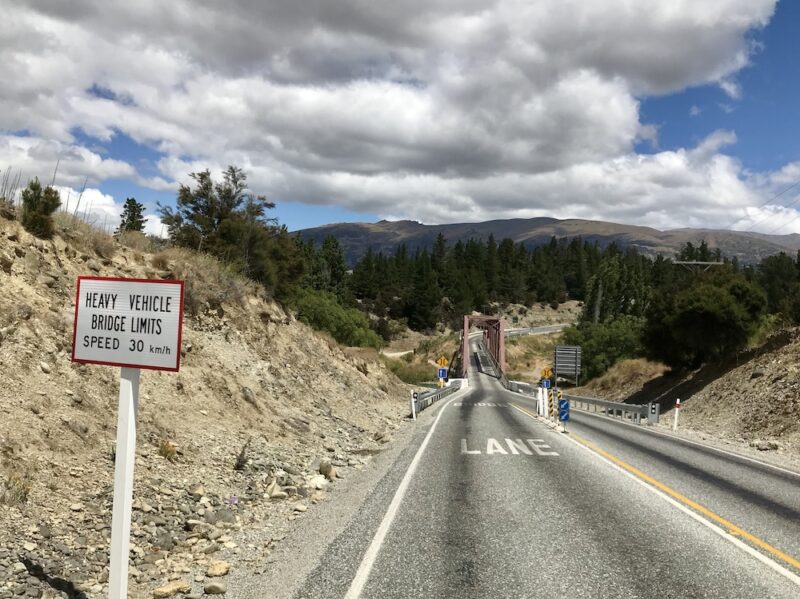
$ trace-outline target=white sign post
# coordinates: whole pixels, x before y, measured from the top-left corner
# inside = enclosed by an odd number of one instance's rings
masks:
[[[140,368],[173,371],[179,371],[184,287],[183,281],[175,281],[78,277],[72,360],[76,362],[120,366],[121,371],[116,449],[109,579],[109,599],[127,598],[130,527],[131,523]]]
[[[127,597],[130,526],[132,513],[133,488],[140,368],[122,368],[120,386],[115,468],[112,522],[112,533],[110,553],[109,599]]]

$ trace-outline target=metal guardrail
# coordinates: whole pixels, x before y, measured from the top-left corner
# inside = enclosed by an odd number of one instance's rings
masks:
[[[536,395],[537,391],[537,387],[525,382],[519,381],[509,381],[507,387],[508,390],[514,392],[531,395]]]
[[[630,420],[636,424],[641,424],[643,418],[650,424],[658,423],[660,412],[660,404],[652,402],[641,405],[634,405],[588,397],[574,396],[564,394],[563,398],[569,400],[571,408],[597,413],[601,413],[607,416]],[[508,390],[522,394],[531,395],[538,399],[539,387],[520,381],[509,381]]]
[[[596,413],[602,413],[608,416],[631,420],[634,424],[641,424],[643,416],[648,423],[658,423],[660,412],[660,404],[652,402],[642,405],[634,405],[588,397],[564,395],[564,399],[569,399],[570,407]],[[483,344],[479,342],[477,355],[482,371],[484,358],[486,359],[503,386],[510,391],[525,394],[536,395],[539,387],[520,381],[510,381],[505,374],[501,371],[491,355],[483,349]]]
[[[414,403],[414,414],[417,414],[439,400],[458,391],[461,387],[461,381],[452,381],[448,386],[442,389],[432,391],[422,394],[418,394],[417,398],[412,400]]]
[[[530,328],[526,329],[521,329],[507,330],[504,335],[508,338],[512,337],[527,336],[535,333],[534,328]]]
[[[506,329],[505,334],[506,338],[533,335],[551,334],[560,332],[570,324],[565,323],[559,323],[552,325],[542,325],[534,327]]]
[[[509,389],[509,380],[504,372],[500,369],[499,365],[491,354],[485,350],[482,343],[479,343],[478,358],[480,364],[481,370],[486,371],[483,367],[483,358],[486,358],[494,372],[494,376],[496,376],[505,389]]]
[[[652,403],[641,405],[634,405],[600,399],[577,396],[564,395],[564,398],[569,400],[570,407],[596,413],[602,413],[608,416],[628,419],[637,424],[641,423],[643,416],[650,423],[657,423],[659,418],[660,408],[659,404],[650,402]]]
[[[478,366],[481,372],[487,373],[497,378],[499,369],[497,364],[490,354],[486,350],[482,343],[479,343],[476,355]],[[487,371],[491,368],[491,372]]]

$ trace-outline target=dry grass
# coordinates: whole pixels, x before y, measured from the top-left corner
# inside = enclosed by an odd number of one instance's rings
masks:
[[[594,379],[582,388],[586,393],[614,400],[625,398],[642,388],[644,384],[664,374],[668,369],[664,364],[653,362],[641,358],[624,360],[611,367],[604,375]]]
[[[449,358],[458,348],[459,343],[457,334],[452,333],[450,334],[427,338],[421,341],[414,350],[414,355],[421,360],[433,359],[434,360],[443,355]]]
[[[404,360],[384,357],[382,359],[388,368],[402,381],[409,384],[417,384],[434,381],[435,374],[434,367],[426,363],[418,363],[420,362],[409,363]]]
[[[15,220],[17,211],[16,212],[16,208],[12,202],[3,197],[0,197],[0,218],[3,218],[7,220]]]
[[[118,245],[114,238],[97,227],[63,211],[54,213],[53,218],[56,232],[69,241],[73,247],[87,253],[93,253],[104,259],[111,259],[116,253]]]
[[[554,348],[561,338],[561,333],[547,335],[539,335],[511,338],[506,342],[506,360],[509,379],[530,382],[538,381],[543,368],[552,366]]]
[[[159,264],[162,270],[170,270],[174,277],[185,281],[184,295],[184,305],[189,315],[196,315],[211,310],[217,310],[225,304],[242,306],[248,290],[252,291],[253,285],[233,269],[208,255],[177,248],[173,248],[155,255],[151,261],[153,265]]]
[[[169,255],[168,251],[163,251],[151,257],[150,263],[153,267],[160,270],[165,270],[169,268]]]
[[[6,472],[0,472],[0,505],[15,506],[23,504],[27,501],[32,485],[30,474],[21,471],[17,469],[11,469]]]
[[[153,240],[142,233],[137,231],[123,231],[116,237],[119,243],[138,252],[145,253],[151,253],[155,251]]]
[[[371,362],[375,362],[379,360],[379,353],[375,348],[367,347],[344,347],[342,349],[345,355],[352,358],[356,358]]]

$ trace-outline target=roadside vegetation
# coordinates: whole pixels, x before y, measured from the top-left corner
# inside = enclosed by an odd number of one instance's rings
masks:
[[[437,366],[433,363],[441,356],[445,356],[449,361],[459,346],[459,336],[456,332],[438,335],[422,339],[413,350],[397,358],[382,356],[384,363],[400,380],[409,384],[435,383]]]
[[[556,334],[513,337],[508,339],[506,345],[506,360],[509,379],[518,381],[535,382],[540,379],[542,369],[551,365],[553,352],[556,344],[561,343],[561,333]]]
[[[296,313],[298,318],[344,345],[380,349],[407,328],[429,335],[460,328],[463,314],[492,311],[513,304],[528,306],[538,303],[556,306],[570,299],[584,302],[579,322],[564,332],[564,342],[584,347],[583,381],[595,378],[622,360],[646,357],[679,370],[729,358],[763,340],[779,327],[800,323],[800,258],[783,253],[766,258],[759,265],[742,265],[706,245],[687,244],[676,258],[681,261],[720,262],[705,272],[691,272],[665,257],[651,258],[613,244],[604,247],[578,239],[556,239],[532,249],[507,239],[471,240],[450,245],[440,234],[430,250],[399,246],[391,256],[370,251],[350,269],[338,240],[330,236],[318,247],[291,234],[270,215],[275,204],[249,191],[245,172],[232,165],[216,181],[208,170],[191,174],[192,184],[179,187],[174,207],[158,207],[169,239],[144,236],[145,207],[134,198],[126,198],[120,226],[112,237],[57,209],[61,204],[57,190],[34,179],[21,191],[19,207],[14,202],[16,185],[3,184],[0,205],[4,214],[18,218],[28,231],[46,240],[57,230],[104,258],[111,258],[119,242],[144,252],[161,251],[152,267],[188,276],[193,263],[216,260],[219,290],[190,289],[191,310],[217,309],[226,298],[236,297],[243,281],[251,281]],[[386,362],[403,380],[414,381],[423,376],[426,348],[418,348],[411,359]]]
[[[597,273],[587,283],[587,297],[579,324],[564,331],[564,343],[581,345],[584,349],[583,377],[586,381],[597,377],[622,360],[644,357],[664,364],[676,371],[696,369],[702,365],[733,359],[740,352],[764,342],[769,335],[782,327],[800,324],[800,256],[793,258],[784,253],[766,258],[760,264],[743,266],[735,260],[729,260],[703,242],[696,246],[687,243],[677,257],[678,261],[719,262],[705,271],[688,270],[663,257],[650,260],[631,252],[606,254]]]

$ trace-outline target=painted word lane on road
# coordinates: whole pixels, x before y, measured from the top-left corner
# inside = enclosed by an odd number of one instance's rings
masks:
[[[545,439],[513,439],[507,438],[499,440],[495,438],[488,438],[485,444],[470,447],[470,443],[467,439],[461,438],[461,455],[498,455],[507,456],[512,455],[535,456],[558,456],[559,454],[551,449],[550,445],[546,444]]]
[[[76,313],[73,348],[73,360],[78,362],[178,371],[180,358],[180,335],[183,306],[183,281],[174,281],[80,277],[77,284]]]

